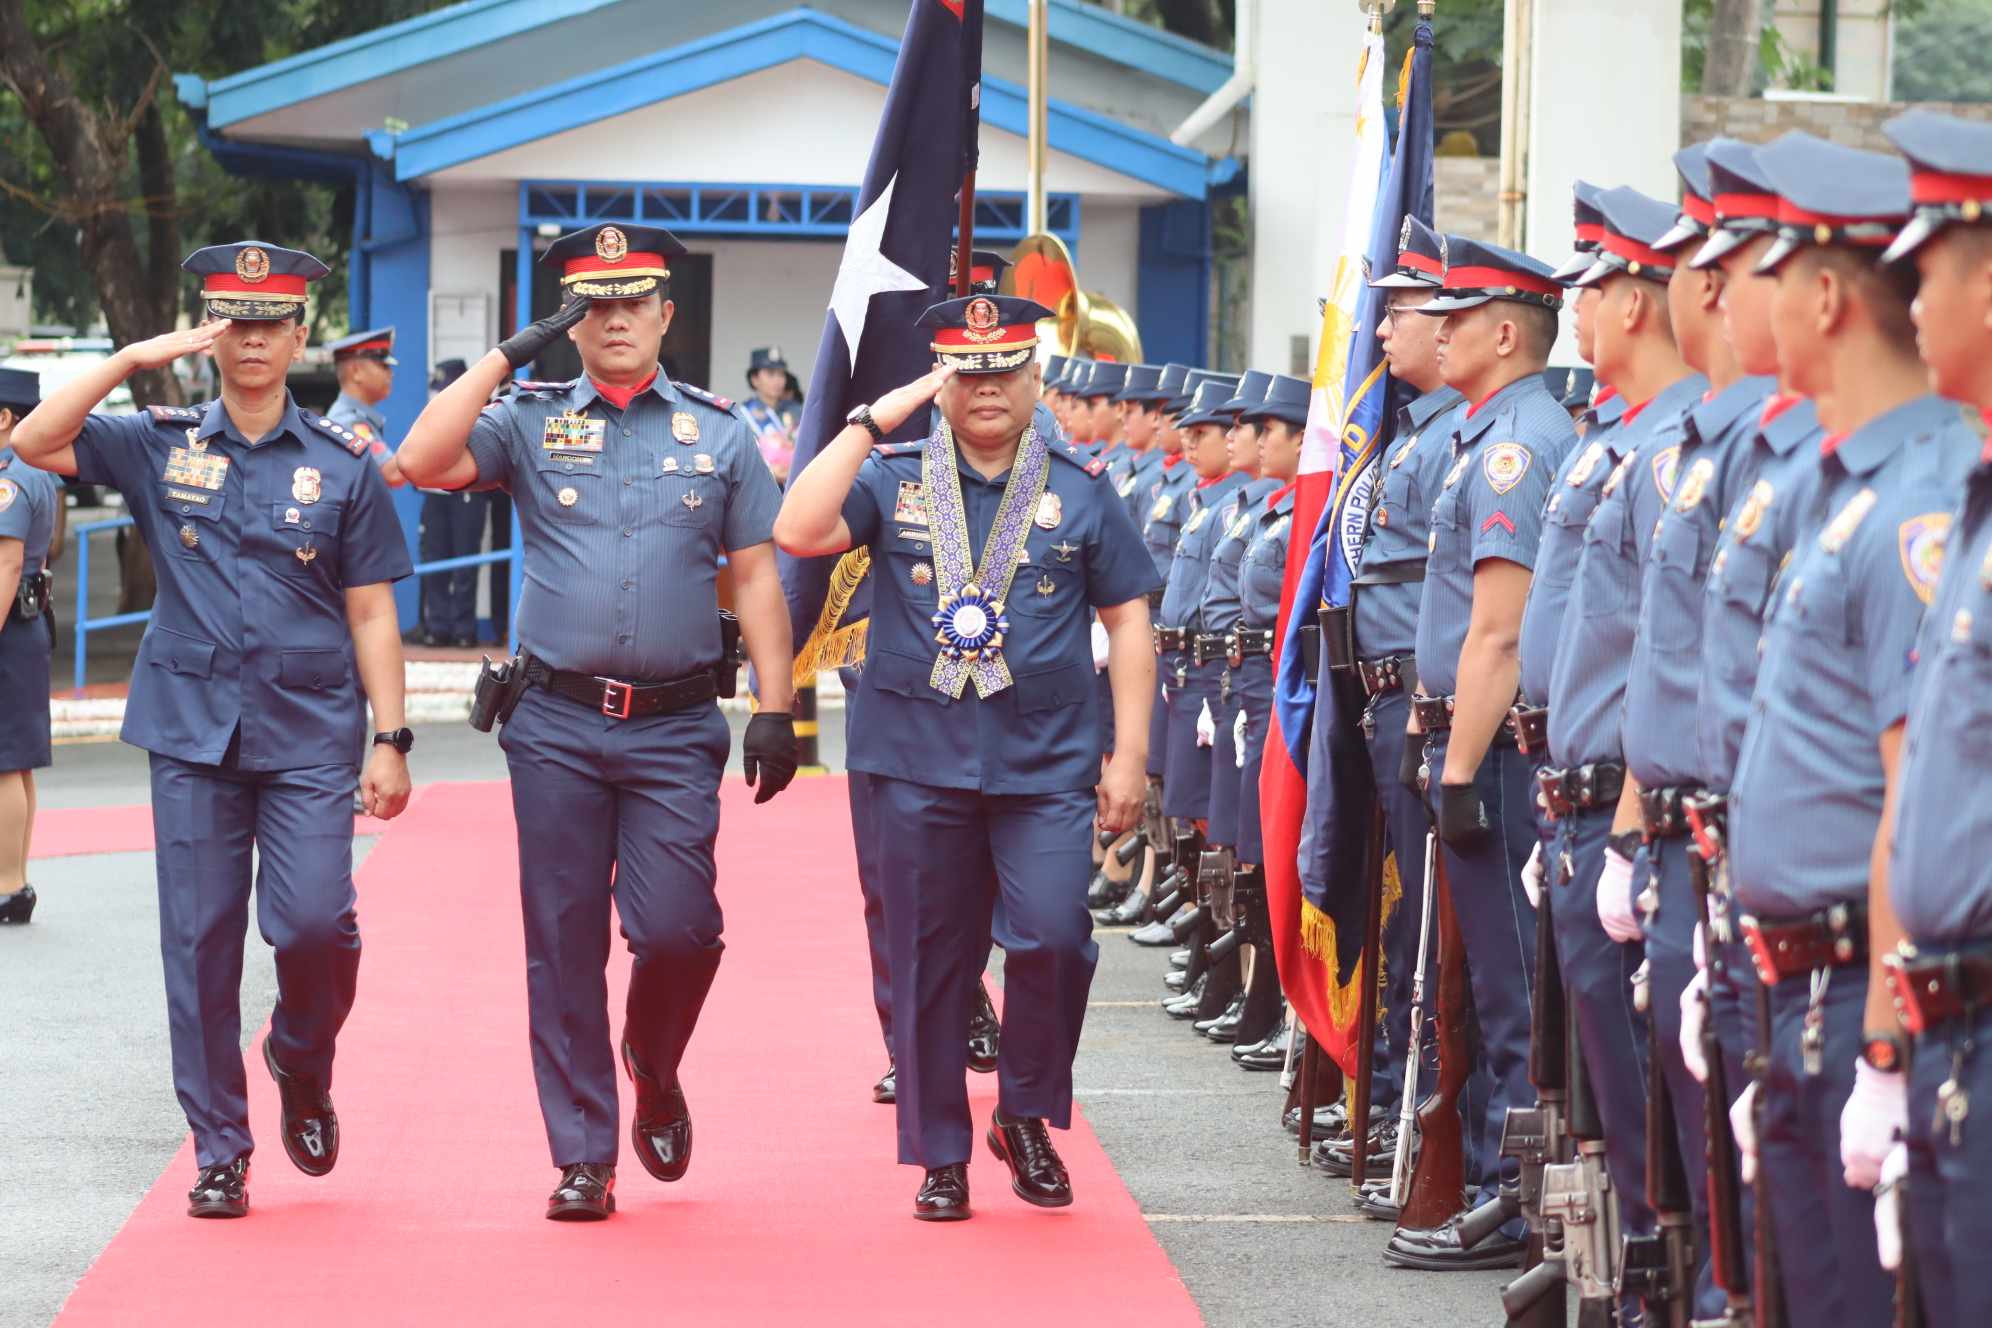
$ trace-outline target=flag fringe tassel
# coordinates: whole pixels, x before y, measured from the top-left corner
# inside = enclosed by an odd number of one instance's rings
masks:
[[[1309,956],[1323,963],[1329,975],[1327,992],[1331,1017],[1337,1030],[1353,1029],[1360,996],[1360,965],[1355,966],[1346,984],[1336,977],[1341,971],[1337,930],[1334,918],[1304,898],[1301,902],[1300,929],[1302,947]],[[1393,852],[1386,856],[1383,871],[1383,926],[1387,927],[1403,897],[1402,883]],[[1380,954],[1377,967],[1379,1004],[1385,981],[1385,959]]]

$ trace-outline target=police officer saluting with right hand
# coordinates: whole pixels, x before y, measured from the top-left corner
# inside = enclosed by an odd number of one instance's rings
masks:
[[[663,229],[601,225],[560,237],[540,260],[559,267],[569,302],[488,353],[426,407],[399,452],[404,474],[426,488],[505,488],[516,501],[525,539],[525,585],[518,618],[525,687],[503,731],[517,814],[534,1066],[553,1159],[563,1174],[547,1205],[549,1219],[599,1220],[613,1212],[618,1106],[605,997],[611,897],[634,960],[619,1054],[637,1089],[631,1144],[648,1172],[667,1183],[685,1175],[692,1149],[691,1115],[676,1073],[723,951],[713,852],[730,731],[714,700],[735,668],[714,592],[720,558],[728,562],[763,708],[750,720],[742,747],[746,777],[764,803],[794,776],[790,631],[769,537],[780,496],[746,420],[728,400],[662,376],[657,355],[672,315],[667,264],[686,250]],[[585,373],[574,382],[524,391],[487,409],[489,394],[564,332],[578,347]]]

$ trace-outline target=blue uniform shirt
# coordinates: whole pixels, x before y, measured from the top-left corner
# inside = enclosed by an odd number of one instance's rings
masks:
[[[1585,529],[1607,479],[1613,474],[1623,454],[1622,432],[1617,425],[1625,410],[1616,409],[1612,423],[1593,426],[1570,454],[1556,475],[1544,510],[1541,543],[1525,609],[1519,644],[1521,692],[1532,704],[1548,705],[1554,664],[1565,613],[1577,575]],[[1622,407],[1624,398],[1615,396],[1611,400]]]
[[[1891,901],[1908,936],[1920,945],[1958,945],[1992,938],[1992,856],[1986,853],[1985,827],[1992,816],[1992,786],[1984,777],[1992,752],[1992,458],[1983,456],[1969,478],[1965,501],[1949,532],[1941,584],[1926,613],[1918,648],[1917,672],[1901,761],[1889,883]]]
[[[1115,489],[1126,505],[1131,519],[1139,529],[1144,522],[1152,499],[1150,492],[1152,484],[1161,474],[1160,468],[1163,457],[1158,447],[1152,446],[1145,451],[1136,453],[1128,474],[1115,484]]]
[[[984,700],[971,680],[955,700],[929,684],[939,650],[931,617],[938,605],[937,576],[921,486],[921,444],[880,447],[864,464],[841,510],[855,545],[869,546],[873,586],[867,654],[859,691],[866,722],[848,735],[849,768],[935,786],[1004,795],[1092,789],[1099,780],[1103,737],[1090,641],[1091,610],[1140,598],[1157,584],[1152,564],[1119,497],[1076,448],[1052,445],[1045,493],[1057,497],[1058,520],[1050,530],[1033,523],[1004,604],[1010,627],[1002,648],[1014,683]],[[957,461],[970,551],[979,562],[1010,474],[989,479]]]
[[[1416,647],[1418,682],[1425,695],[1448,695],[1456,691],[1458,661],[1470,621],[1476,566],[1485,559],[1503,559],[1533,569],[1541,538],[1541,519],[1552,478],[1576,437],[1569,415],[1545,386],[1540,374],[1530,373],[1510,384],[1458,418],[1450,462],[1431,510],[1427,570],[1421,600]]]
[[[512,494],[524,537],[524,584],[517,620],[521,645],[554,667],[631,681],[674,680],[715,666],[721,654],[715,582],[722,553],[768,542],[781,493],[761,457],[753,429],[731,403],[660,375],[622,410],[601,397],[590,378],[520,393],[485,408],[472,431],[469,449],[478,466],[477,489],[502,488]]]
[[[1200,627],[1199,613],[1208,582],[1211,554],[1224,527],[1222,515],[1234,494],[1248,482],[1243,472],[1227,472],[1206,486],[1190,490],[1190,512],[1181,528],[1158,616],[1160,625],[1172,627]]]
[[[158,595],[135,664],[121,737],[137,747],[189,762],[218,765],[239,729],[239,765],[247,771],[351,764],[360,745],[363,717],[344,593],[347,587],[395,581],[410,574],[412,564],[390,496],[361,438],[289,402],[274,431],[252,444],[239,433],[220,401],[185,408],[157,407],[132,415],[90,414],[74,444],[78,482],[117,487],[154,561]]]
[[[1866,897],[1870,855],[1883,810],[1884,778],[1877,740],[1907,713],[1913,656],[1925,604],[1937,589],[1945,533],[1979,444],[1954,404],[1927,395],[1887,413],[1846,437],[1820,465],[1824,520],[1796,549],[1765,636],[1763,663],[1730,797],[1733,879],[1741,906],[1763,917],[1786,918]]]
[[[1264,513],[1264,500],[1284,484],[1276,478],[1254,479],[1235,491],[1213,519],[1219,528],[1211,550],[1205,590],[1198,616],[1204,633],[1224,634],[1239,623],[1242,615],[1241,594],[1242,559],[1254,536],[1258,517]]]
[[[341,391],[326,413],[326,419],[341,426],[367,444],[369,454],[377,466],[383,467],[394,454],[387,441],[387,428],[384,414],[375,406],[365,404]]]
[[[1661,514],[1650,557],[1645,562],[1639,602],[1639,624],[1628,675],[1624,724],[1624,747],[1629,770],[1643,787],[1707,785],[1709,777],[1702,764],[1694,728],[1683,720],[1697,703],[1702,663],[1704,584],[1725,513],[1737,492],[1737,478],[1751,452],[1756,421],[1775,386],[1773,378],[1742,378],[1689,411],[1674,499]]]
[[[1400,410],[1396,435],[1385,460],[1381,498],[1370,514],[1354,590],[1354,632],[1358,655],[1365,660],[1394,655],[1409,655],[1414,651],[1422,590],[1419,580],[1362,585],[1362,577],[1395,575],[1412,565],[1422,569],[1427,558],[1430,508],[1451,463],[1451,439],[1466,405],[1457,390],[1443,386],[1419,397]]]
[[[1623,456],[1602,490],[1588,523],[1551,675],[1549,726],[1550,759],[1564,767],[1622,758],[1621,730],[1627,674],[1639,613],[1640,568],[1653,539],[1653,528],[1674,493],[1687,410],[1707,391],[1707,379],[1691,373],[1625,415],[1619,426]]]
[[[50,473],[38,470],[18,461],[11,447],[0,446],[0,539],[15,539],[23,542],[22,579],[32,576],[43,570],[52,537],[57,506],[61,501],[60,481]],[[0,603],[0,617],[11,611],[12,603]]]
[[[1819,443],[1823,435],[1811,402],[1786,398],[1769,402],[1749,435],[1749,443],[1738,463],[1725,516],[1703,589],[1703,639],[1694,723],[1700,768],[1710,790],[1726,792],[1731,784],[1750,711],[1765,617],[1773,588],[1814,504],[1820,473]]]
[[[1248,630],[1268,630],[1278,627],[1283,583],[1289,550],[1294,502],[1294,485],[1289,483],[1277,490],[1254,512],[1252,536],[1242,555],[1239,574],[1240,624]]]
[[[1140,522],[1144,543],[1154,563],[1159,580],[1166,580],[1173,561],[1175,549],[1182,525],[1188,516],[1197,476],[1193,466],[1179,458],[1174,465],[1164,465],[1157,472],[1150,483],[1148,504]]]

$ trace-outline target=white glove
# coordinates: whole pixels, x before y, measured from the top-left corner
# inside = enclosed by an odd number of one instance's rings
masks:
[[[1702,923],[1697,922],[1694,932],[1692,950],[1694,965],[1698,971],[1705,971],[1707,967],[1707,949],[1705,929]]]
[[[1879,1262],[1885,1270],[1892,1273],[1898,1270],[1902,1255],[1902,1233],[1901,1184],[1909,1172],[1909,1157],[1906,1142],[1898,1141],[1890,1150],[1881,1167],[1874,1214]]]
[[[1872,1189],[1878,1182],[1884,1161],[1893,1147],[1898,1132],[1906,1129],[1906,1076],[1900,1072],[1885,1073],[1875,1069],[1864,1060],[1856,1060],[1854,1087],[1840,1115],[1840,1149],[1846,1185],[1858,1189]]]
[[[1538,839],[1522,871],[1521,882],[1531,906],[1536,908],[1540,908],[1540,899],[1544,878],[1544,854],[1542,841]]]
[[[1232,729],[1232,734],[1235,757],[1235,766],[1242,770],[1247,762],[1247,746],[1246,742],[1247,720],[1247,713],[1241,708],[1236,717]]]
[[[1755,1132],[1754,1105],[1759,1090],[1757,1082],[1753,1080],[1729,1107],[1732,1133],[1741,1159],[1740,1176],[1743,1183],[1749,1184],[1755,1181],[1758,1162],[1758,1145]]]
[[[1707,994],[1707,971],[1700,968],[1680,994],[1681,1025],[1679,1039],[1681,1051],[1686,1067],[1698,1082],[1707,1083],[1708,1065],[1702,1054],[1702,1036],[1709,1013]]]
[[[1202,703],[1195,729],[1198,747],[1212,747],[1215,737],[1215,722],[1207,698]]]
[[[1106,667],[1109,656],[1109,634],[1103,623],[1096,619],[1091,626],[1091,648],[1094,668],[1098,671]]]
[[[1632,904],[1630,887],[1633,863],[1615,849],[1607,846],[1605,850],[1604,865],[1597,889],[1596,910],[1603,929],[1612,940],[1622,944],[1643,941],[1643,931]]]

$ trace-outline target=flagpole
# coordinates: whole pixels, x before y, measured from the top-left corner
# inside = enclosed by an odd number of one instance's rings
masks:
[[[1026,233],[1033,236],[1046,231],[1046,117],[1048,90],[1048,0],[1028,0],[1028,85],[1029,107],[1027,162],[1028,215]]]

